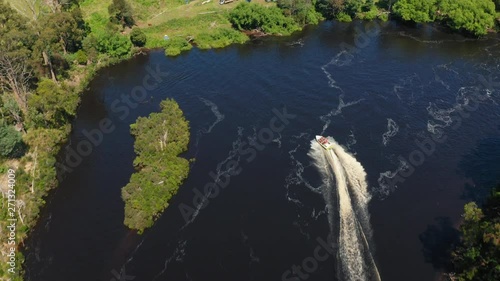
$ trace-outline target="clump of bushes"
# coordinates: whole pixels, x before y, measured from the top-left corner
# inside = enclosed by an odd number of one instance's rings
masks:
[[[441,0],[439,3],[439,8],[442,12],[442,16],[439,17],[449,25],[452,28],[456,30],[464,30],[477,36],[484,35],[488,32],[488,29],[494,28],[496,15],[495,4],[490,0],[477,0],[473,1],[467,0]]]
[[[131,44],[130,40],[126,37],[119,34],[108,34],[107,33],[98,35],[97,40],[97,50],[101,53],[105,53],[109,55],[114,58],[122,58],[126,57],[129,53],[131,48]]]
[[[83,48],[87,56],[90,61],[95,61],[100,54],[105,54],[110,57],[116,59],[124,58],[128,56],[130,52],[132,44],[128,37],[124,36],[120,34],[107,29],[107,30],[97,32],[93,32],[86,37],[83,41]]]
[[[88,58],[86,54],[83,50],[78,50],[75,55],[76,56],[76,60],[79,65],[86,65],[88,60]]]
[[[317,24],[322,18],[321,14],[315,8],[316,4],[316,0],[277,0],[277,7],[283,10],[285,15],[293,17],[296,22],[302,25],[311,24]]]
[[[257,4],[244,2],[239,4],[229,13],[228,18],[232,25],[239,30],[249,30],[258,29],[268,34],[284,35],[288,35],[295,31],[300,30],[300,28],[293,18],[287,17],[283,14],[282,10],[276,7],[266,7]]]
[[[493,190],[491,195],[481,208],[474,202],[470,202],[464,206],[464,210],[463,221],[460,227],[461,237],[460,241],[452,253],[452,259],[454,270],[455,280],[465,281],[474,280],[499,280],[500,276],[498,256],[500,256],[500,218],[499,214],[500,206],[500,185]]]
[[[144,33],[140,28],[136,27],[134,27],[130,35],[130,39],[133,45],[137,47],[144,47],[147,41],[146,35]]]
[[[351,22],[352,20],[351,16],[346,13],[342,12],[336,15],[336,19],[341,22]]]
[[[477,0],[473,1],[467,0],[400,0],[393,5],[393,12],[395,16],[403,20],[417,23],[424,22],[431,22],[437,20],[444,22],[453,29],[467,32],[478,36],[487,34],[488,30],[494,27],[496,14],[494,1],[488,0]]]
[[[389,13],[383,12],[385,13],[381,13],[378,15],[378,19],[382,21],[388,21],[389,19]]]
[[[371,6],[369,10],[365,12],[363,12],[357,13],[357,18],[365,20],[372,20],[376,19],[379,13],[379,11],[375,6]]]
[[[132,27],[135,23],[133,16],[132,8],[128,2],[124,0],[113,0],[111,4],[108,7],[108,12],[110,16],[110,21],[117,24],[121,24],[124,28],[126,26],[128,27]]]
[[[393,7],[393,11],[396,16],[406,21],[421,22],[430,22],[434,21],[436,17],[437,5],[437,0],[402,0],[395,3]]]
[[[29,108],[28,116],[29,116],[28,125],[39,128],[52,128],[57,129],[66,126],[75,115],[79,100],[78,94],[73,91],[67,84],[63,83],[60,85],[49,79],[41,79],[36,90],[31,96],[28,102]]]
[[[24,151],[24,144],[22,140],[22,136],[20,132],[16,131],[13,126],[3,125],[3,123],[0,127],[0,157],[11,158],[16,158],[22,156],[22,152]]]
[[[195,38],[196,45],[201,49],[220,48],[227,46],[234,43],[238,43],[240,44],[245,42],[249,39],[246,35],[236,30],[229,28],[221,28],[211,33],[203,33],[199,35],[199,36]]]
[[[191,49],[192,49],[192,45],[184,38],[180,37],[174,37],[164,42],[165,46],[164,44],[165,50],[165,54],[168,56],[175,56],[179,55],[182,51],[187,51]]]

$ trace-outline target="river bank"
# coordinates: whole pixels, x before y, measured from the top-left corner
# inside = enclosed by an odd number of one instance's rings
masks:
[[[69,136],[72,130],[70,123],[60,129],[38,129],[28,130],[23,139],[30,148],[21,159],[5,160],[0,163],[1,171],[12,169],[16,176],[16,192],[14,212],[18,214],[18,225],[15,229],[15,245],[17,249],[25,247],[24,241],[38,222],[39,215],[51,193],[64,178],[61,174],[60,157],[62,151],[68,144]],[[71,76],[75,79],[69,79],[61,82],[71,85],[73,94],[80,96],[100,69],[110,66],[132,57],[132,56],[119,60],[108,60],[104,62],[96,62],[80,68],[75,69]],[[21,251],[16,250],[14,266],[9,265],[9,259],[8,254],[13,244],[8,243],[2,243],[0,264],[0,280],[9,280],[14,281],[23,280],[23,266],[24,257]],[[72,106],[75,113],[80,102],[79,96]],[[2,208],[2,217],[7,217],[9,213],[7,208]],[[6,228],[7,220],[1,220],[0,224],[2,230]],[[2,191],[2,195],[6,198],[7,193]],[[9,268],[14,268],[9,273]],[[1,235],[7,235],[3,231]]]

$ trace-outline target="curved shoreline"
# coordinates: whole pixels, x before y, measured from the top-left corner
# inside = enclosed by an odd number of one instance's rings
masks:
[[[76,87],[79,89],[79,99],[81,100],[82,95],[90,82],[96,77],[100,70],[104,69],[109,66],[115,64],[125,61],[129,60],[140,53],[134,53],[124,58],[116,60],[111,61],[100,65],[99,64],[88,66],[87,67],[84,77]],[[62,145],[59,148],[54,154],[55,157],[58,153],[63,153],[63,149],[67,144],[67,142]],[[142,53],[142,49],[147,53],[151,51],[162,49],[164,49],[160,47],[156,47],[158,48],[140,49]],[[32,232],[32,231],[40,221],[39,218],[35,221],[34,226],[35,227],[31,227],[28,233],[28,237]],[[72,129],[67,132],[66,136],[66,141],[69,141],[68,138],[72,131]],[[58,182],[51,190],[55,190],[59,185]],[[47,198],[51,196],[50,192],[42,198]],[[43,203],[38,206],[43,207],[47,205]],[[79,116],[75,116],[72,122]],[[58,172],[58,178],[59,176],[59,170]],[[215,47],[211,49],[216,49]],[[231,46],[232,45],[226,45]]]

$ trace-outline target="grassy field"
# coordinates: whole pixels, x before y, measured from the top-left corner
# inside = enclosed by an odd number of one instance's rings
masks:
[[[172,19],[181,18],[192,18],[198,15],[213,12],[223,12],[232,9],[240,2],[246,1],[240,0],[223,5],[219,5],[218,0],[211,0],[203,5],[203,3],[207,1],[199,0],[190,1],[187,5],[183,0],[138,0],[134,1],[129,1],[133,9],[135,18],[139,27],[155,26],[166,22]],[[90,16],[94,14],[98,14],[104,17],[108,17],[107,7],[111,4],[112,0],[83,0],[80,4],[86,16]],[[254,0],[251,2],[269,6],[276,5],[273,3],[268,3],[263,0]]]
[[[240,0],[223,5],[219,4],[218,0],[211,0],[207,2],[200,0],[191,1],[187,5],[184,0],[140,0],[131,2],[137,26],[141,28],[147,37],[146,48],[166,48],[166,55],[178,55],[181,51],[188,50],[192,47],[190,43],[194,43],[198,47],[203,49],[224,47],[234,43],[242,43],[248,40],[247,36],[240,32],[233,29],[226,16],[227,12],[245,0]],[[109,20],[108,7],[113,0],[84,0],[80,5],[86,19],[91,27],[92,31],[98,31],[104,29]],[[268,3],[263,0],[253,1],[267,6],[276,5],[273,3]],[[163,40],[166,34],[171,40]],[[124,30],[125,34],[131,30]]]

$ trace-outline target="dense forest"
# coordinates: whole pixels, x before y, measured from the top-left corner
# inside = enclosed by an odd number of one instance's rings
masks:
[[[241,30],[258,30],[266,34],[285,35],[301,29],[305,24],[315,24],[324,19],[347,21],[354,19],[371,20],[386,20],[391,17],[412,24],[435,21],[472,36],[480,36],[496,30],[500,0],[382,0],[279,0],[275,3],[242,3],[227,5],[191,3],[175,0],[158,1],[154,0],[129,1],[123,0],[0,0],[0,171],[2,175],[10,168],[16,169],[16,204],[19,223],[16,236],[20,244],[36,222],[45,197],[59,183],[55,167],[62,168],[55,158],[71,131],[70,123],[75,116],[81,93],[98,69],[125,59],[142,52],[142,48],[164,48],[167,55],[176,55],[195,46],[202,49],[223,47],[235,43],[243,43],[249,39]],[[134,191],[144,179],[141,165],[122,197],[127,203],[126,224],[139,230],[149,226],[160,211],[166,207],[166,202],[187,173],[185,160],[173,156],[169,160],[181,167],[174,182],[166,182],[171,193],[161,203],[149,201],[146,197],[139,199]],[[6,256],[0,257],[0,276],[6,274]],[[0,212],[0,227],[4,229],[7,212],[4,207]],[[184,133],[177,152],[187,141]],[[145,212],[136,215],[133,210],[144,207]],[[165,107],[177,112],[170,101]],[[20,263],[16,263],[17,272],[21,272]],[[143,130],[137,123],[134,130]],[[146,163],[161,159],[147,159]],[[169,170],[156,172],[169,174]],[[11,276],[13,281],[22,278]],[[187,4],[191,9],[181,9]],[[171,140],[176,138],[172,131]]]
[[[151,114],[147,117],[139,117],[135,123],[131,125],[131,133],[135,138],[134,150],[137,156],[134,161],[136,172],[132,174],[130,181],[122,190],[122,198],[125,203],[125,225],[140,232],[151,226],[158,215],[166,208],[171,197],[175,195],[180,185],[187,176],[189,169],[189,162],[178,155],[186,151],[189,141],[189,125],[177,103],[170,98],[160,103],[161,112]]]

